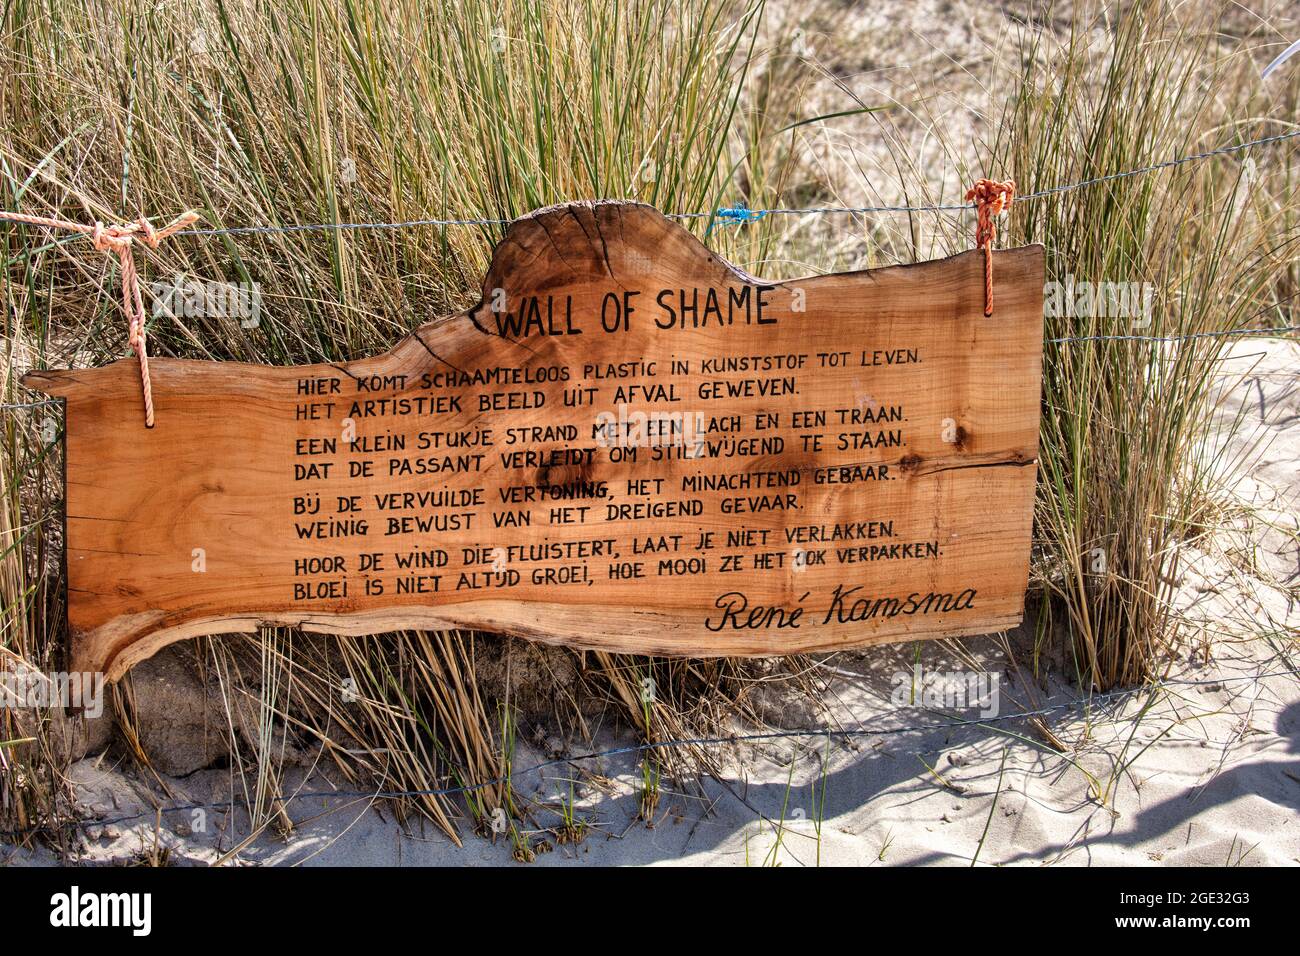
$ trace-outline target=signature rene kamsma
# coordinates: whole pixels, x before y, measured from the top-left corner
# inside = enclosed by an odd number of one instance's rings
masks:
[[[973,587],[956,592],[913,592],[904,596],[873,596],[863,593],[864,587],[839,584],[833,590],[820,624],[844,624],[884,618],[922,614],[946,614],[974,609],[977,592]],[[704,624],[709,631],[737,630],[796,629],[801,627],[808,609],[805,604],[814,592],[808,590],[800,596],[795,607],[752,602],[744,592],[734,590],[719,594],[714,603],[715,610],[706,617]]]

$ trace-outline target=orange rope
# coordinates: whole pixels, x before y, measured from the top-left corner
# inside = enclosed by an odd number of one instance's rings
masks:
[[[985,249],[985,316],[991,316],[993,309],[993,275],[992,244],[997,233],[994,218],[1009,208],[1013,200],[1015,189],[1014,179],[1001,182],[980,178],[966,194],[966,202],[976,202],[977,214],[976,246]]]
[[[119,258],[122,283],[123,306],[129,322],[129,341],[139,360],[146,426],[154,427],[154,411],[146,342],[146,320],[138,274],[133,257],[133,244],[137,237],[152,249],[156,249],[161,241],[194,223],[200,217],[194,211],[186,212],[163,228],[156,230],[147,218],[142,217],[133,223],[107,226],[97,221],[93,226],[71,221],[0,211],[0,220],[54,229],[63,229],[89,236],[95,249],[105,253],[116,253]]]

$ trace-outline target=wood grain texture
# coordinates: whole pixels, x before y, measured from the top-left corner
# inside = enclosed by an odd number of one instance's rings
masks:
[[[983,317],[983,255],[970,251],[942,261],[774,283],[756,279],[722,261],[686,231],[643,204],[600,202],[545,208],[515,223],[495,253],[478,307],[422,326],[383,355],[343,364],[288,368],[168,359],[152,360],[157,426],[140,424],[138,371],[132,359],[94,370],[31,372],[23,383],[66,400],[66,507],[71,669],[104,672],[111,681],[173,640],[276,623],[337,635],[365,635],[405,628],[475,627],[579,647],[663,655],[769,655],[1003,630],[1019,623],[1028,573],[1040,399],[1043,263],[1041,246],[996,252],[996,312]],[[641,415],[660,414],[657,438],[634,434]]]

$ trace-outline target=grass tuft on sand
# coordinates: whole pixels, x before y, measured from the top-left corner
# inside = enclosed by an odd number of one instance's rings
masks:
[[[1257,79],[1279,37],[1270,23],[1229,6],[1080,3],[921,23],[922,43],[893,17],[820,0],[744,4],[719,0],[339,0],[192,0],[89,5],[61,0],[13,0],[0,14],[0,208],[81,220],[162,217],[196,207],[209,227],[482,218],[502,221],[562,199],[633,197],[670,212],[773,206],[952,203],[975,177],[1016,178],[1023,193],[1291,129],[1298,84]],[[408,632],[371,640],[330,641],[273,631],[199,641],[194,667],[221,688],[237,791],[258,831],[288,824],[276,798],[291,743],[347,779],[383,791],[479,786],[467,799],[426,794],[395,801],[396,813],[420,815],[460,840],[459,816],[490,836],[505,832],[527,859],[526,815],[508,781],[518,735],[531,718],[525,667],[549,673],[550,722],[579,739],[608,716],[648,741],[699,736],[764,718],[758,691],[782,681],[815,705],[821,689],[804,662],[673,661],[531,649],[487,634]],[[1083,686],[1106,687],[1159,675],[1181,635],[1168,603],[1182,545],[1213,524],[1215,463],[1202,454],[1221,339],[1177,343],[1089,341],[1046,346],[1034,592],[1042,665],[1060,648]],[[1002,243],[1043,242],[1052,281],[1148,283],[1152,308],[1140,316],[1051,315],[1048,338],[1121,334],[1175,336],[1291,322],[1297,275],[1293,147],[1285,144],[1018,204],[1002,228]],[[228,315],[157,316],[149,332],[154,353],[281,364],[342,360],[382,349],[425,320],[476,301],[483,266],[504,224],[379,230],[272,232],[171,241],[145,264],[150,280],[190,277],[261,285],[262,315],[253,329]],[[56,410],[39,406],[0,416],[0,664],[56,671],[62,663],[61,461]],[[100,365],[126,350],[113,264],[82,243],[3,223],[4,401],[28,401],[16,378],[30,367]],[[914,261],[970,247],[972,222],[966,215],[922,213],[899,216],[771,216],[747,226],[686,222],[732,262],[772,278]],[[0,827],[22,829],[61,822],[73,814],[53,712],[26,722],[0,712]],[[716,769],[716,752],[686,747],[646,755],[644,808],[652,821],[661,779]],[[147,768],[127,682],[115,693],[118,748]],[[897,49],[924,52],[902,64]]]

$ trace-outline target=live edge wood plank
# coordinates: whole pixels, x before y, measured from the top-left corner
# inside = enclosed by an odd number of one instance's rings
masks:
[[[514,223],[494,254],[478,307],[419,327],[385,354],[342,364],[286,368],[155,358],[152,363],[157,425],[144,428],[134,359],[91,370],[30,372],[23,383],[66,400],[66,511],[71,669],[104,672],[111,681],[173,640],[273,624],[353,637],[409,628],[473,627],[586,648],[659,655],[769,655],[1000,631],[1019,623],[1028,574],[1040,399],[1043,255],[1039,246],[995,252],[995,313],[983,316],[983,253],[905,266],[771,283],[746,275],[648,205],[597,201],[543,209]],[[661,414],[658,436],[634,433],[641,415]]]

